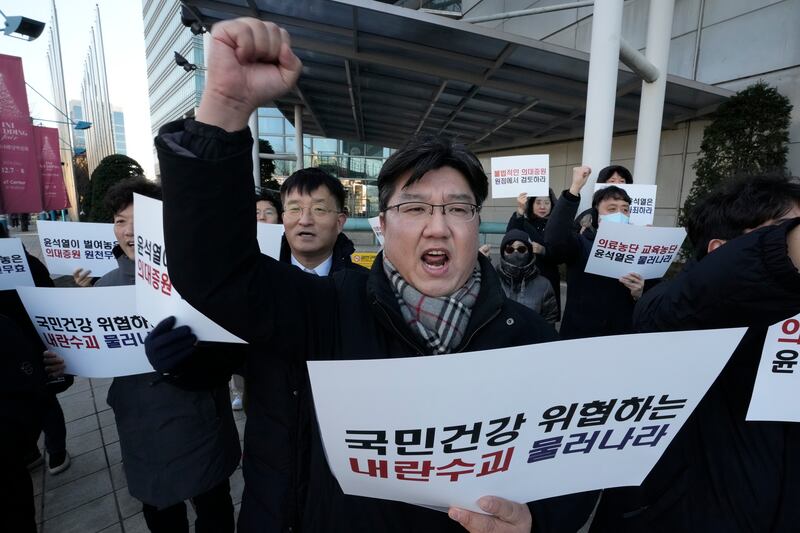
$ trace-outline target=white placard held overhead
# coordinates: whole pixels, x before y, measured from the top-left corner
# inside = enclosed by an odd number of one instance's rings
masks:
[[[746,419],[750,421],[777,421],[800,422],[800,371],[798,367],[800,348],[800,315],[782,321],[770,327],[766,336],[752,396]]]
[[[257,239],[261,253],[280,261],[280,253],[282,237],[284,233],[284,226],[281,224],[269,224],[260,222],[256,224],[257,232]]]
[[[0,240],[0,290],[7,290],[26,286],[30,287],[35,285],[30,271],[30,267],[27,260],[21,240],[18,238],[4,238]]]
[[[345,494],[393,500],[442,509],[452,505],[475,510],[478,498],[493,494],[519,503],[607,487],[640,485],[720,372],[746,330],[738,329],[660,333],[592,338],[453,355],[350,361],[314,361],[308,363],[315,408],[328,463]]]
[[[384,239],[380,224],[380,217],[376,216],[368,219],[370,225],[381,247],[384,245]]]
[[[20,298],[46,347],[57,354],[65,360],[67,374],[93,378],[105,378],[154,372],[145,355],[144,341],[149,331],[154,325],[136,313],[135,297],[136,289],[132,286],[117,287],[75,288],[45,288],[25,287],[17,289]]]
[[[549,195],[549,154],[533,155],[498,157],[491,158],[491,173],[490,178],[492,198],[516,198],[520,193],[527,192],[529,197]]]
[[[656,204],[657,185],[639,184],[596,183],[595,187],[595,191],[611,186],[616,186],[625,190],[631,198],[632,202],[630,206],[630,224],[644,226],[653,224]]]
[[[116,244],[116,240],[113,230],[113,224],[58,221],[36,221],[42,253],[50,273],[58,275],[71,275],[78,268],[91,271],[93,277],[100,277],[117,268],[118,264],[112,253],[112,249]]]
[[[230,333],[194,308],[182,298],[172,285],[167,266],[167,258],[164,243],[162,205],[161,201],[134,194],[134,212],[136,243],[136,311],[154,324],[171,315],[176,317],[177,325],[188,325],[199,340],[210,341],[244,343],[241,339]]]
[[[645,279],[659,278],[663,276],[679,252],[686,235],[685,228],[670,228],[638,226],[613,222],[601,222],[584,272],[617,279],[630,273],[638,273]]]

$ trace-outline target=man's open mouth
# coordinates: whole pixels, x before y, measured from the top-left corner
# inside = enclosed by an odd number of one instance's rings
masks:
[[[424,252],[421,257],[424,264],[428,269],[435,270],[444,269],[449,262],[450,259],[447,251],[440,249],[431,249]]]

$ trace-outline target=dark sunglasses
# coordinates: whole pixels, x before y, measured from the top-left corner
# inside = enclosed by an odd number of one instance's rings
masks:
[[[525,253],[529,250],[524,246],[520,246],[516,247],[509,245],[505,247],[505,253],[508,254],[512,253],[516,251],[520,253]]]

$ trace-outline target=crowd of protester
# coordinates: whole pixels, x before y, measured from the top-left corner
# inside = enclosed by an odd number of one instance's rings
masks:
[[[108,396],[119,434],[123,465],[131,495],[141,502],[148,529],[154,532],[189,532],[186,499],[195,507],[197,533],[258,532],[575,532],[591,520],[591,532],[791,532],[800,521],[800,462],[793,457],[800,444],[800,428],[789,422],[746,422],[745,418],[767,326],[800,312],[800,181],[786,176],[747,176],[728,180],[694,207],[686,229],[696,254],[673,279],[646,283],[636,272],[614,279],[585,272],[598,227],[608,222],[629,223],[631,197],[616,184],[632,184],[634,178],[626,168],[614,165],[597,171],[597,182],[611,184],[593,194],[590,209],[578,214],[582,191],[594,172],[587,166],[575,167],[568,190],[535,197],[520,194],[497,253],[479,245],[480,212],[489,192],[486,175],[474,153],[449,139],[427,136],[414,138],[388,158],[377,177],[383,246],[370,271],[350,261],[355,247],[345,234],[345,191],[340,181],[318,168],[298,170],[283,182],[279,191],[253,191],[249,116],[255,109],[291,89],[302,69],[284,29],[249,18],[217,23],[211,43],[205,93],[195,118],[168,123],[155,140],[162,174],[161,187],[141,178],[127,179],[109,190],[105,200],[113,216],[118,268],[97,280],[85,269],[74,272],[75,285],[90,288],[135,284],[133,193],[163,200],[165,237],[171,280],[189,304],[249,344],[199,343],[191,329],[167,317],[147,336],[146,354],[155,372],[114,378]],[[576,494],[532,502],[514,502],[489,494],[478,501],[483,514],[453,507],[446,513],[404,503],[344,494],[329,468],[313,409],[306,361],[320,357],[337,360],[414,357],[530,345],[564,339],[727,327],[750,328],[725,369],[642,485]],[[13,290],[0,292],[0,333],[4,347],[0,411],[4,481],[0,502],[15,531],[36,531],[29,468],[43,461],[36,441],[44,431],[49,472],[55,476],[69,467],[63,415],[55,395],[71,386],[61,358],[45,350]],[[284,224],[278,260],[261,254],[256,239],[256,223]],[[235,525],[229,478],[241,459],[245,484],[240,513]],[[27,254],[37,286],[53,286],[44,264]],[[231,410],[248,414],[242,448]],[[215,242],[215,255],[197,246],[198,242]],[[225,227],[216,220],[220,210],[229,214]],[[566,272],[566,292],[562,291],[561,266]]]

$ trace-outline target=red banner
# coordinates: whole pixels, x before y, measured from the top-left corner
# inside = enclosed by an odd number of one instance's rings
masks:
[[[39,168],[42,186],[44,210],[57,210],[68,208],[69,204],[63,174],[63,170],[59,153],[59,143],[58,130],[54,128],[38,127],[34,125],[34,134],[36,141]]]
[[[0,54],[0,201],[0,212],[9,213],[27,213],[42,211],[42,194],[33,128],[30,117],[24,81],[21,58]]]

